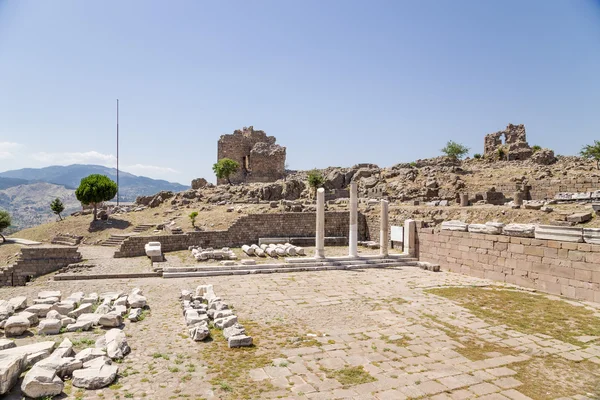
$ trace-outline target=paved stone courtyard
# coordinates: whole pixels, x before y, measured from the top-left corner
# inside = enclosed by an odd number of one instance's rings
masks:
[[[133,324],[126,322],[125,330],[132,352],[121,365],[119,381],[109,388],[84,392],[68,386],[62,398],[85,399],[162,399],[175,398],[210,399],[267,398],[322,399],[399,399],[411,398],[456,399],[599,398],[600,386],[595,393],[577,386],[567,397],[549,392],[537,397],[529,397],[522,393],[539,393],[535,376],[528,371],[539,360],[562,360],[576,370],[583,364],[600,368],[600,342],[592,337],[577,345],[561,341],[545,334],[526,334],[502,325],[490,325],[450,300],[427,292],[432,288],[448,286],[491,286],[494,282],[450,273],[433,273],[414,268],[381,269],[216,277],[208,279],[145,279],[53,282],[41,277],[26,287],[0,288],[0,299],[25,294],[31,298],[40,290],[58,289],[63,292],[125,290],[141,287],[152,309],[146,320]],[[197,343],[189,339],[178,300],[180,290],[213,283],[216,293],[235,308],[236,313],[255,339],[255,349],[228,349],[219,346],[218,340]],[[61,334],[55,340],[96,338],[104,332]],[[599,305],[571,302],[600,314]],[[31,336],[17,340],[18,344],[47,339]],[[541,374],[542,378],[557,379],[561,377]],[[20,398],[14,393],[9,399]]]

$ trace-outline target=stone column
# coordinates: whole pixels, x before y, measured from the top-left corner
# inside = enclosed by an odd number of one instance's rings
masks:
[[[461,193],[459,194],[460,198],[460,206],[463,207],[467,207],[469,204],[469,197],[468,193]]]
[[[380,230],[380,255],[386,257],[388,256],[389,230],[388,217],[388,204],[389,204],[387,200],[381,200]]]
[[[415,221],[411,219],[406,219],[404,226],[404,253],[412,257],[416,256],[416,247],[415,249],[416,242],[415,238],[416,232],[416,225]]]
[[[356,182],[350,183],[350,215],[349,238],[349,257],[357,257],[358,255],[357,245],[358,233],[358,202],[357,185]]]
[[[317,198],[316,225],[316,243],[315,258],[323,258],[325,253],[324,245],[325,227],[325,213],[324,211],[325,207],[324,200],[325,196],[323,187],[317,190]]]
[[[522,206],[523,204],[524,197],[524,193],[522,192],[515,192],[514,195],[514,205],[518,206]]]

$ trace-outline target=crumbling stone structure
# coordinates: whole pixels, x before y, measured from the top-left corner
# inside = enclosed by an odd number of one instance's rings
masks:
[[[492,159],[497,159],[501,158],[505,160],[527,160],[532,156],[533,152],[526,140],[526,132],[523,124],[517,125],[509,124],[505,130],[486,135],[484,145],[484,157]],[[504,158],[500,157],[500,149],[504,154]]]
[[[239,171],[230,177],[231,183],[270,182],[275,181],[284,177],[285,173],[286,148],[274,143],[276,142],[275,136],[267,136],[265,132],[260,130],[255,131],[251,125],[240,130],[235,130],[233,134],[226,135],[222,135],[218,142],[218,160],[225,158],[229,158],[239,163],[240,167]],[[227,183],[227,179],[219,179],[216,183],[221,184]]]

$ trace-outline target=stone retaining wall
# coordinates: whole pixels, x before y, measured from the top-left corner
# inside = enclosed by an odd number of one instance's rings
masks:
[[[82,258],[76,247],[51,247],[23,247],[19,256],[15,264],[4,268],[0,270],[0,286],[24,286],[30,277],[35,277],[47,274],[58,270],[65,267],[70,264],[79,262]]]
[[[240,217],[227,231],[214,231],[188,232],[180,235],[136,236],[131,236],[123,242],[115,253],[114,258],[141,256],[145,254],[144,245],[151,241],[157,241],[161,243],[161,248],[163,252],[187,250],[189,246],[212,247],[216,248],[225,247],[239,247],[245,244],[258,243],[258,239],[262,237],[315,237],[316,213],[301,213],[255,214]],[[349,212],[325,212],[325,236],[340,236],[347,237],[349,230]],[[359,214],[359,240],[364,240],[367,234],[366,220],[363,215]]]
[[[585,192],[592,192],[600,189],[600,177],[580,177],[576,179],[556,179],[552,178],[537,180],[531,183],[530,195],[532,200],[553,199],[556,194],[566,192],[572,192],[576,193]],[[497,192],[502,192],[507,198],[512,198],[515,191],[520,184],[513,183],[499,183],[494,186]],[[476,193],[484,193],[489,190],[490,186],[472,186],[468,185],[464,191],[469,193],[471,198],[475,197]]]
[[[600,302],[600,245],[497,235],[450,231],[436,231],[432,228],[417,227],[417,253],[422,261],[439,263],[443,270],[515,284],[553,294],[584,300]]]

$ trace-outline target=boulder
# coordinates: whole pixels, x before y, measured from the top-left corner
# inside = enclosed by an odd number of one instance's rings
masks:
[[[27,354],[0,354],[0,395],[6,394],[17,382],[20,375],[26,367]]]
[[[533,153],[530,159],[533,163],[544,165],[549,165],[555,163],[557,159],[554,154],[553,150],[545,148],[537,151]]]
[[[114,360],[123,358],[130,352],[130,348],[128,345],[125,334],[124,332],[118,329],[113,328],[106,333],[103,337],[99,338],[96,342],[96,348],[106,348],[106,352],[108,357]]]
[[[206,186],[208,182],[203,178],[197,178],[192,180],[191,185],[192,189],[198,189],[202,188]]]
[[[503,234],[509,236],[521,237],[532,238],[535,236],[535,225],[529,224],[507,224],[503,229]]]
[[[42,334],[51,335],[59,334],[62,327],[61,321],[57,319],[44,319],[39,322],[38,328],[38,334]]]
[[[29,329],[30,323],[28,319],[22,316],[12,316],[8,318],[4,327],[4,331],[7,338],[8,337],[19,336]]]
[[[99,325],[103,326],[104,327],[117,327],[121,326],[123,322],[123,318],[118,314],[103,314],[99,319]]]
[[[583,236],[583,229],[581,228],[547,225],[538,225],[535,230],[535,239],[542,239],[580,243],[584,241]]]
[[[47,368],[36,364],[32,369],[27,372],[21,385],[22,392],[27,396],[31,398],[44,398],[56,396],[62,392],[64,387],[64,383],[56,374],[55,370],[48,366]]]
[[[449,220],[451,221],[446,221],[442,222],[441,226],[441,230],[467,232],[468,228],[468,224],[465,223],[461,221],[455,220]]]
[[[90,390],[96,390],[108,386],[116,379],[118,371],[118,366],[106,364],[103,364],[99,367],[92,367],[75,371],[74,370],[72,382],[73,386]]]
[[[247,347],[252,346],[253,342],[253,341],[252,337],[245,335],[239,335],[235,336],[232,336],[228,338],[228,348]]]
[[[339,169],[334,169],[325,176],[325,181],[323,186],[326,190],[337,189],[342,189],[345,185],[345,174]]]

